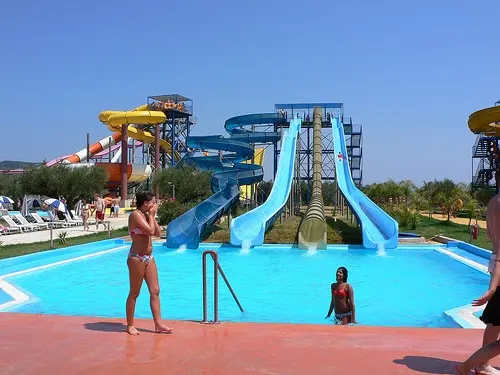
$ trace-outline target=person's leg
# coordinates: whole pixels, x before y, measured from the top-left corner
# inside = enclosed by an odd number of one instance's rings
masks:
[[[146,265],[137,258],[132,257],[128,257],[127,262],[129,272],[130,286],[130,290],[126,302],[127,331],[130,335],[137,335],[139,334],[134,325],[134,316],[137,297],[139,296],[140,291],[141,287],[145,274]]]
[[[500,341],[497,340],[486,345],[479,349],[474,353],[464,362],[456,365],[456,369],[459,375],[465,375],[469,374],[472,369],[480,364],[488,363],[490,359],[496,356],[500,355]],[[482,375],[489,375],[491,372],[479,370],[476,368],[476,373]],[[493,370],[497,371],[496,369]]]
[[[500,326],[494,326],[491,324],[487,324],[483,334],[483,347],[495,342],[499,339],[500,333]],[[476,367],[476,373],[484,375],[500,375],[500,371],[499,371],[492,367],[489,363],[489,358],[486,358],[486,361],[483,363],[479,362]]]
[[[159,295],[160,291],[157,268],[156,263],[154,259],[152,259],[146,268],[145,275],[145,280],[148,286],[149,291],[150,295],[150,305],[153,317],[156,332],[160,333],[161,332],[170,333],[173,331],[164,325],[163,324],[161,316],[160,299]]]

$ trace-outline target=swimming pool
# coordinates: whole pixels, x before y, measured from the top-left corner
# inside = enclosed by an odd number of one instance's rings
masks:
[[[349,271],[349,281],[354,287],[358,323],[364,325],[428,327],[456,327],[455,323],[442,313],[447,310],[468,304],[483,293],[488,284],[488,276],[427,246],[403,247],[386,251],[386,255],[354,246],[332,246],[328,250],[311,253],[288,246],[265,246],[253,248],[248,254],[229,246],[203,244],[199,250],[178,251],[155,245],[154,253],[159,270],[163,317],[167,319],[200,320],[202,315],[202,291],[201,258],[202,250],[215,249],[219,251],[219,261],[245,310],[241,314],[220,277],[219,320],[225,321],[328,324],[333,322],[324,319],[330,303],[330,284],[334,281],[336,268],[344,265]],[[28,301],[11,306],[7,310],[16,312],[111,317],[125,317],[124,305],[128,289],[128,275],[125,261],[129,245],[116,242],[104,245],[92,245],[92,251],[82,248],[72,255],[80,258],[72,262],[72,257],[63,252],[55,258],[46,258],[45,263],[60,262],[57,266],[39,269],[7,277],[6,281],[31,297]],[[136,317],[151,318],[147,288],[144,284],[136,307]],[[8,266],[0,262],[0,274],[13,272],[12,267],[21,267],[13,259]],[[212,302],[212,272],[209,272],[209,302]],[[86,258],[97,250],[104,250],[104,254]],[[40,260],[31,265],[38,268],[44,261]],[[211,304],[208,311],[211,317],[212,311]]]

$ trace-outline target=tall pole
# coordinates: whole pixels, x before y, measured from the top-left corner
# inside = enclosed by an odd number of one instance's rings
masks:
[[[87,133],[87,162],[89,162],[90,156],[90,133]]]
[[[120,194],[124,200],[128,199],[127,182],[128,155],[127,148],[127,133],[128,125],[123,123],[121,131],[122,137],[121,143],[122,148],[121,163],[121,189]]]
[[[109,137],[108,138],[108,161],[111,162],[111,139],[113,138]]]
[[[160,124],[156,125],[155,140],[155,173],[157,173],[159,169],[160,146],[160,145]],[[155,195],[157,200],[158,200],[159,196],[158,186],[156,186],[155,189]]]

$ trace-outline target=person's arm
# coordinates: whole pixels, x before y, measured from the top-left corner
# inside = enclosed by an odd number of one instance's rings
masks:
[[[156,226],[157,224],[155,218],[154,220],[154,215],[149,214],[147,218],[139,212],[134,213],[130,215],[135,215],[136,226],[141,229],[143,233],[150,236],[154,236],[156,231]]]
[[[325,318],[325,319],[330,317],[333,311],[334,307],[334,298],[332,293],[333,289],[333,284],[331,287],[331,301],[329,309],[326,317]]]
[[[348,301],[350,305],[352,313],[352,323],[356,323],[355,305],[354,298],[354,292],[352,287],[349,283],[349,296]]]
[[[155,231],[154,236],[156,237],[160,237],[161,235],[161,228],[158,223],[156,219],[155,220],[155,215],[152,215],[153,218],[155,223]]]
[[[500,259],[498,253],[495,262],[496,262],[492,273],[490,281],[489,288],[481,297],[473,301],[472,304],[474,306],[481,306],[487,302],[491,299],[500,283]]]

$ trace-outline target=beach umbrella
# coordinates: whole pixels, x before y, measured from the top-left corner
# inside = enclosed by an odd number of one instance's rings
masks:
[[[75,206],[74,209],[76,216],[81,216],[83,203],[82,204],[82,199],[80,199]]]
[[[28,200],[27,195],[24,195],[23,201],[22,204],[22,209],[21,213],[23,216],[27,216],[29,212],[28,205]]]
[[[57,210],[64,213],[67,211],[66,205],[59,200],[57,199],[50,198],[45,200],[44,203],[55,208]]]
[[[0,196],[0,203],[5,204],[12,204],[15,202],[12,199],[6,196]]]

